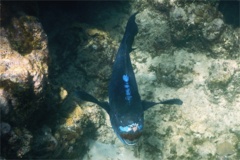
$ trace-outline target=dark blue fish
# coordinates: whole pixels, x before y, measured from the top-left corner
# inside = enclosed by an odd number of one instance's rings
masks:
[[[112,74],[108,90],[109,90],[109,102],[101,102],[92,96],[85,92],[79,90],[75,92],[77,96],[86,101],[89,101],[97,104],[106,110],[110,117],[112,127],[120,140],[125,144],[129,145],[133,145],[137,143],[142,134],[143,130],[144,120],[144,111],[153,106],[157,104],[174,104],[181,105],[183,102],[179,99],[172,99],[156,103],[156,102],[141,101],[139,93],[129,54],[133,50],[132,47],[135,35],[138,33],[138,28],[135,22],[135,17],[137,13],[135,13],[129,18],[124,35],[117,53],[113,68]]]

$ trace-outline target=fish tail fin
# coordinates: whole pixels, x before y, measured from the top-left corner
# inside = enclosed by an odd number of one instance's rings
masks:
[[[134,36],[138,33],[138,27],[135,21],[136,15],[140,12],[137,12],[132,15],[131,16],[128,21],[126,27],[126,32],[130,33],[133,37]]]
[[[132,15],[131,16],[128,21],[126,27],[124,37],[122,41],[123,42],[127,45],[127,52],[130,53],[133,49],[132,50],[132,46],[134,39],[135,36],[138,32],[138,27],[135,21],[136,15],[137,14],[139,13],[137,12]]]

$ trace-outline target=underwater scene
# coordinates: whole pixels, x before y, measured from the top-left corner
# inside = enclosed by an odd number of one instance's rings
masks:
[[[227,1],[223,0],[201,0],[197,1],[189,0],[117,0],[108,1],[97,0],[93,1],[0,1],[0,102],[0,160],[21,159],[111,160],[240,160],[240,155],[240,0]]]

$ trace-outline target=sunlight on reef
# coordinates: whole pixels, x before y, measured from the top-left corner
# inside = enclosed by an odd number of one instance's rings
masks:
[[[168,159],[179,160],[192,159],[207,160],[224,159],[235,160],[240,158],[240,49],[239,42],[240,28],[236,14],[239,10],[238,4],[219,1],[145,0],[139,1],[109,1],[99,2],[95,1],[51,2],[0,2],[1,9],[0,48],[0,72],[1,152],[0,159],[78,159],[91,160],[100,159],[123,160]],[[126,24],[130,15],[138,11],[136,22],[139,30],[134,40],[133,49],[130,56],[141,99],[158,102],[177,97],[183,101],[183,106],[157,105],[144,113],[144,131],[139,143],[133,146],[126,146],[117,137],[113,130],[108,113],[95,104],[81,100],[74,92],[77,88],[85,91],[101,101],[108,101],[108,86],[116,53],[124,33]],[[226,10],[230,4],[234,4],[231,9]]]

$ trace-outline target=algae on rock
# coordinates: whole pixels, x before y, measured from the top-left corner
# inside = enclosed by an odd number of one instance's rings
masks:
[[[48,58],[47,37],[39,21],[34,17],[23,15],[19,17],[12,17],[8,25],[1,26],[0,31],[1,46],[0,53],[0,99],[1,121],[8,123],[12,127],[6,138],[1,148],[2,157],[19,158],[26,156],[31,149],[30,144],[31,146],[32,132],[29,130],[30,126],[35,126],[37,121],[39,120],[39,112],[45,103],[44,99],[46,95],[46,89],[48,73]]]

